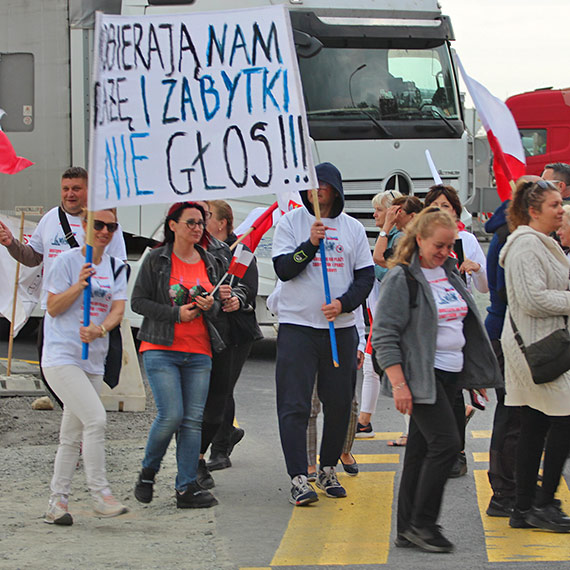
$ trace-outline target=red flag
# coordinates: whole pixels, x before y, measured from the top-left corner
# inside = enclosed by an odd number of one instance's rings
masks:
[[[499,196],[502,202],[511,197],[511,191],[510,180],[515,181],[526,173],[526,159],[519,131],[512,115],[505,103],[491,94],[484,86],[467,75],[458,56],[455,57],[463,78],[486,132],[489,143],[494,156],[493,167]]]
[[[0,172],[7,174],[15,174],[24,169],[34,164],[34,163],[25,158],[17,156],[13,147],[5,133],[0,129]]]
[[[250,233],[240,242],[248,246],[251,251],[255,250],[264,234],[274,225],[274,211],[279,216],[277,209],[278,203],[274,202],[272,205],[265,209],[259,208],[254,209],[250,214],[235,231],[238,238],[251,229]],[[259,211],[263,212],[259,216]],[[259,217],[253,218],[257,215]]]
[[[227,272],[229,276],[230,274],[240,279],[244,276],[253,258],[253,253],[244,248],[241,242],[237,247]]]

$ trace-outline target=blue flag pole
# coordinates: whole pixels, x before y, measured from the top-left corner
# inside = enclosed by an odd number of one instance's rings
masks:
[[[93,238],[93,223],[94,213],[90,209],[88,212],[87,225],[86,240],[85,263],[93,263],[93,250],[92,246]],[[83,326],[87,327],[90,323],[90,312],[91,290],[91,280],[90,276],[87,280],[88,284],[83,293]],[[87,360],[89,353],[89,343],[82,343],[82,360]]]
[[[320,239],[319,242],[323,279],[325,294],[325,299],[327,304],[331,304],[331,298],[326,261],[325,247],[324,240]],[[329,321],[329,332],[333,362],[334,367],[339,367],[339,362],[334,321]],[[311,190],[313,199],[313,206],[315,213],[315,217],[319,222],[321,218],[320,213],[320,208],[318,202],[318,195],[317,190]]]

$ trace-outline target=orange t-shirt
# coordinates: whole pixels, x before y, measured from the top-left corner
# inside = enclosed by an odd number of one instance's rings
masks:
[[[198,285],[210,292],[213,287],[208,276],[205,264],[202,259],[193,264],[185,263],[172,252],[171,259],[171,270],[169,294],[172,306],[190,303],[191,288]],[[190,322],[175,323],[174,338],[172,345],[158,345],[144,341],[140,344],[140,353],[149,350],[165,350],[212,355],[210,336],[203,315],[201,314]]]

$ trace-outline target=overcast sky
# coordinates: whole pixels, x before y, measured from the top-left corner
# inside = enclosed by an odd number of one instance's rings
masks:
[[[442,12],[451,18],[456,40],[452,44],[461,58],[467,73],[485,86],[496,96],[503,100],[508,96],[546,86],[560,87],[570,87],[569,59],[570,55],[570,0],[440,0]]]

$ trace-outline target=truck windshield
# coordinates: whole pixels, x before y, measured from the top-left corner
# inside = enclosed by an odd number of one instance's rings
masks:
[[[434,48],[420,49],[396,49],[325,47],[315,56],[310,58],[300,58],[299,62],[311,132],[316,131],[317,138],[331,138],[332,133],[319,137],[325,122],[340,121],[346,128],[352,123],[370,122],[375,138],[387,138],[402,136],[398,125],[410,127],[410,123],[434,123],[443,136],[453,136],[459,134],[453,126],[460,118],[454,78],[446,44]],[[361,138],[353,130],[351,138]]]

